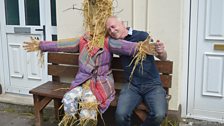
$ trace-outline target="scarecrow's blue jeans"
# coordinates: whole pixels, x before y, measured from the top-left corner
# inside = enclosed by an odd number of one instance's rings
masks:
[[[116,124],[118,126],[131,126],[131,116],[133,112],[134,109],[139,105],[142,100],[150,110],[146,119],[143,123],[142,126],[160,126],[161,123],[165,117],[167,112],[167,104],[166,95],[165,91],[161,85],[152,86],[146,85],[142,85],[137,87],[127,84],[122,89],[120,93],[120,94],[117,107],[115,116]]]

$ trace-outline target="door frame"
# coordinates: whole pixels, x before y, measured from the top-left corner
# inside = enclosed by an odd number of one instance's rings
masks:
[[[2,67],[1,71],[0,71],[2,79],[1,82],[2,80],[2,89],[3,91],[1,92],[5,93],[5,86],[6,84],[10,84],[9,75],[9,68],[8,63],[9,65],[8,58],[8,53],[7,55],[8,50],[6,40],[7,42],[6,36],[5,25],[6,27],[5,14],[5,7],[4,0],[1,0],[0,3],[0,14],[2,18],[0,23],[1,27],[1,39],[0,43],[1,42],[0,47],[2,52],[0,58],[2,55],[2,58],[0,60],[2,60],[2,63],[0,67]]]
[[[192,103],[192,99],[194,96],[194,84],[196,72],[195,69],[196,50],[197,40],[197,35],[198,15],[198,4],[199,0],[184,0],[183,9],[183,22],[182,24],[184,25],[183,34],[182,39],[183,37],[183,54],[181,55],[182,59],[182,68],[179,69],[180,73],[182,74],[182,78],[179,78],[180,82],[180,92],[181,112],[181,117],[192,118],[197,118],[190,114],[191,107]]]
[[[192,111],[192,107],[193,103],[191,102],[193,102],[192,98],[194,98],[194,88],[196,72],[195,70],[196,66],[195,67],[197,48],[196,49],[197,41],[197,35],[198,29],[197,31],[198,23],[198,4],[199,0],[191,0],[191,12],[190,29],[190,38],[189,55],[189,73],[192,73],[188,75],[188,94],[187,113],[186,113],[188,118],[189,117],[194,118],[194,116],[189,112]]]
[[[5,8],[5,4],[4,0],[1,0],[0,3],[0,14],[2,18],[0,22],[0,50],[1,48],[0,55],[0,63],[1,61],[0,68],[0,82],[2,85],[2,93],[5,93],[6,91],[6,85],[10,85],[10,75],[9,62],[9,58],[7,40],[7,32],[6,25]],[[41,5],[40,12],[41,14],[43,10],[46,13],[43,13],[43,17],[39,17],[42,18],[44,18],[43,20],[41,19],[40,20],[40,24],[44,24],[43,23],[42,21],[44,21],[46,26],[46,40],[51,40],[52,38],[51,34],[55,34],[54,30],[55,30],[57,26],[52,27],[54,28],[49,28],[53,26],[51,26],[51,15],[50,0],[40,0],[40,4],[44,5],[42,7]],[[19,0],[19,4],[21,4],[21,1]],[[25,17],[21,17],[19,18],[23,18]],[[46,77],[49,78],[51,77]],[[45,58],[46,60],[46,57]],[[46,64],[45,65],[46,67]]]
[[[190,38],[192,31],[191,33],[191,28],[192,10],[192,1],[194,0],[183,0],[181,4],[182,17],[181,24],[182,32],[181,36],[181,40],[182,42],[180,44],[182,48],[182,51],[180,51],[181,53],[179,63],[180,64],[178,69],[179,71],[179,75],[180,75],[178,80],[179,88],[178,95],[180,95],[179,98],[180,99],[179,102],[181,105],[181,117],[188,117],[187,113],[188,103],[188,94],[189,88],[188,90],[189,84],[189,73],[190,55],[189,57],[190,50],[191,36]]]
[[[2,29],[1,31],[2,27],[1,22],[2,22],[0,19],[0,51],[1,49],[0,54],[0,64],[1,62],[0,67],[0,86],[2,87],[0,87],[2,91],[1,92],[0,90],[0,95],[2,93],[4,93],[4,77],[3,74],[4,76],[3,72],[4,74],[3,70],[4,66],[3,60],[3,56],[2,53],[3,55],[2,47],[3,49],[2,44],[2,36],[1,38]],[[0,15],[2,15],[1,12]]]

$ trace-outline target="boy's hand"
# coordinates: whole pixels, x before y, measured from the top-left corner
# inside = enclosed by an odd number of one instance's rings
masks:
[[[159,55],[164,53],[165,49],[164,43],[160,42],[160,40],[157,40],[155,45],[155,49],[158,54]]]

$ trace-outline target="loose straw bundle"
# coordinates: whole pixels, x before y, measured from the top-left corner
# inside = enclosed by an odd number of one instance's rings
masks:
[[[92,119],[88,118],[83,119],[85,118],[81,119],[80,118],[80,122],[79,125],[82,126],[97,126],[97,120]]]
[[[137,53],[134,57],[129,65],[130,67],[132,63],[133,64],[134,62],[134,66],[133,67],[130,75],[129,78],[130,82],[132,80],[133,74],[137,65],[140,63],[140,64],[142,68],[142,72],[143,70],[143,61],[146,57],[146,53],[143,51],[142,46],[143,43],[139,43],[139,46],[135,49]],[[137,51],[138,49],[138,53]]]
[[[76,124],[78,120],[77,119],[75,115],[73,116],[66,114],[65,114],[62,120],[58,125],[59,126],[72,126]]]
[[[140,44],[136,47],[135,51],[136,53],[134,57],[129,65],[130,67],[134,62],[134,65],[129,78],[131,82],[133,75],[133,74],[137,65],[140,64],[142,69],[142,74],[143,72],[143,62],[145,59],[147,55],[157,55],[157,53],[155,49],[155,42],[151,42],[149,41],[153,41],[149,35],[144,41],[139,43]]]
[[[98,113],[100,113],[98,109],[98,105],[100,105],[96,102],[98,101],[94,102],[79,102],[79,107],[80,111],[82,109],[87,109],[88,111],[93,110],[94,110]],[[89,117],[85,117],[85,118],[82,117],[78,120],[80,120],[80,126],[89,126],[87,125],[96,126],[97,124],[97,113],[94,119]]]

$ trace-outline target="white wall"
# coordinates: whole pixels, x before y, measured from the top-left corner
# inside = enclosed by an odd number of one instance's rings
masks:
[[[172,86],[170,93],[172,96],[170,103],[169,109],[173,110],[177,110],[180,103],[179,99],[180,94],[178,94],[179,86],[180,88],[181,83],[178,84],[179,80],[179,75],[181,59],[179,58],[183,55],[180,55],[182,46],[181,41],[182,40],[181,36],[182,30],[181,25],[182,21],[181,16],[182,16],[181,11],[181,1],[177,0],[168,1],[166,0],[141,0],[141,2],[138,0],[130,0],[126,1],[122,0],[117,0],[117,5],[115,9],[115,14],[120,17],[125,21],[127,21],[126,25],[127,24],[135,29],[139,30],[150,31],[151,35],[156,39],[160,39],[161,41],[165,43],[166,49],[168,53],[168,59],[173,61],[174,63],[173,75]],[[80,11],[76,10],[62,11],[72,6],[73,3],[77,5],[75,6],[80,8],[82,0],[65,0],[67,1],[61,0],[57,0],[57,12],[58,30],[59,38],[71,37],[77,34],[81,34],[83,30],[82,21],[82,15]],[[122,10],[123,9],[120,13],[116,13]]]
[[[149,28],[153,35],[154,36],[164,42],[166,46],[166,49],[168,53],[168,59],[173,61],[174,68],[173,69],[173,74],[172,87],[170,91],[172,97],[171,99],[169,108],[172,109],[177,110],[180,103],[178,95],[179,96],[178,92],[180,84],[178,84],[179,76],[179,68],[180,62],[179,64],[180,58],[180,53],[181,33],[181,1],[177,0],[168,1],[166,0],[159,0],[153,1],[155,0],[150,0],[150,7]]]
[[[83,19],[82,12],[83,11],[70,9],[68,8],[72,8],[74,3],[76,8],[81,8],[81,6],[82,0],[58,0],[56,1],[57,11],[57,29],[58,37],[59,39],[71,37],[76,37],[74,36],[81,35],[83,32]],[[69,9],[69,10],[65,10],[67,9]]]

